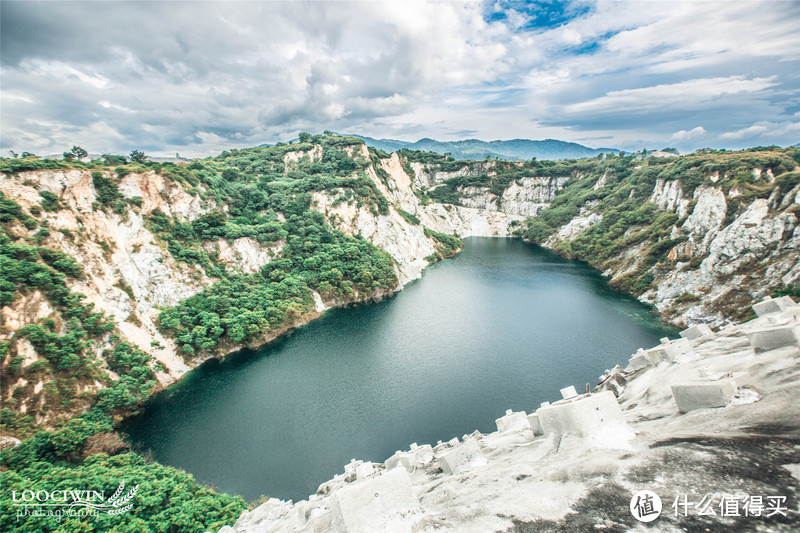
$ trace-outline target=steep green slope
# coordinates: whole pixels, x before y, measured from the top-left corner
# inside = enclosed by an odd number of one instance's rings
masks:
[[[789,271],[798,263],[792,236],[800,209],[795,199],[800,181],[800,149],[769,147],[733,152],[708,150],[677,158],[609,157],[578,169],[579,179],[572,179],[539,216],[527,220],[519,235],[530,241],[551,247],[567,256],[583,260],[612,277],[614,284],[636,295],[650,292],[657,303],[656,291],[666,292],[664,284],[696,272],[701,279],[683,293],[669,297],[669,307],[661,309],[666,318],[679,322],[681,313],[712,291],[712,284],[728,288],[724,295],[715,295],[708,311],[714,310],[731,319],[743,320],[756,291],[791,291],[775,273],[767,274],[771,261],[786,263]],[[734,240],[760,230],[774,219],[782,234],[766,236],[767,244],[762,246],[760,233],[753,233],[752,242],[738,243]],[[747,217],[756,210],[761,218],[748,222]],[[726,245],[739,246],[732,252],[722,247]],[[735,278],[744,280],[738,284],[730,282]]]
[[[19,445],[1,452],[3,497],[0,501],[0,530],[9,531],[205,531],[234,521],[245,505],[242,500],[199,487],[189,475],[149,462],[129,452],[113,431],[116,421],[136,409],[157,388],[156,373],[164,369],[150,354],[122,338],[121,325],[105,313],[95,311],[73,287],[89,283],[98,272],[87,273],[78,260],[60,250],[66,241],[77,250],[99,246],[110,256],[115,244],[98,240],[83,224],[90,218],[123,226],[140,217],[156,244],[176,262],[185,266],[184,276],[206,282],[206,288],[158,314],[158,328],[173,339],[189,364],[243,345],[271,338],[314,313],[313,290],[327,301],[360,301],[392,291],[398,282],[392,258],[366,240],[338,232],[309,204],[314,191],[334,190],[342,194],[342,201],[360,205],[377,214],[388,211],[388,202],[363,172],[369,162],[355,153],[360,140],[319,135],[299,144],[228,152],[184,167],[167,163],[107,165],[102,161],[87,163],[30,159],[0,160],[0,171],[7,176],[39,170],[90,174],[95,200],[88,212],[72,208],[49,190],[40,190],[38,204],[0,197],[0,301],[24,327],[3,326],[3,403],[1,434],[28,438]],[[8,498],[13,490],[103,490],[110,495],[122,481],[140,490],[131,512],[98,519],[21,517]],[[245,272],[220,259],[219,242],[233,242],[244,237],[275,251],[275,259],[253,272]],[[190,221],[151,205],[177,191],[199,205],[203,214]],[[164,179],[165,187],[146,198],[128,198],[119,191],[126,176],[140,173],[144,186]],[[64,215],[78,221],[80,232],[51,231],[50,219]],[[27,199],[38,186],[35,179],[50,180],[53,174],[32,175],[21,182]],[[133,298],[132,289],[118,280],[118,289]],[[287,153],[307,154],[287,162]],[[126,322],[140,323],[133,311]],[[46,316],[30,315],[37,307]]]

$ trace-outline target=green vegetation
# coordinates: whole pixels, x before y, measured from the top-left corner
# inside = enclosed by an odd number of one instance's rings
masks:
[[[0,452],[0,483],[5,491],[0,503],[0,531],[194,531],[218,528],[235,520],[245,506],[242,499],[219,494],[196,484],[190,475],[156,464],[148,464],[140,457],[131,453],[110,457],[107,453],[89,454],[86,446],[90,440],[110,435],[115,417],[135,409],[152,391],[156,384],[150,356],[111,333],[115,325],[102,313],[94,312],[91,304],[83,304],[83,295],[72,292],[67,285],[67,279],[83,277],[83,268],[75,259],[57,250],[26,244],[13,231],[13,224],[32,220],[15,201],[0,196],[0,304],[9,305],[18,299],[39,292],[58,313],[58,319],[47,317],[16,330],[12,343],[25,338],[41,358],[24,368],[22,356],[11,357],[3,379],[4,390],[24,378],[28,384],[17,388],[0,413],[0,425],[4,433],[28,438],[15,448]],[[17,517],[17,508],[13,507],[8,496],[14,490],[101,490],[110,495],[123,480],[129,487],[140,485],[131,511],[121,515],[100,514],[100,518]],[[69,415],[82,410],[86,413],[68,421],[56,431],[36,431],[34,416],[46,415],[51,421],[63,423]],[[102,357],[107,367],[121,377],[115,381],[110,380],[92,353],[97,345],[103,345]],[[78,392],[95,381],[106,386],[95,394]],[[23,414],[13,408],[27,395],[28,412]],[[0,344],[0,356],[7,357],[11,343]],[[47,383],[37,395],[32,385],[40,380]]]
[[[456,160],[448,154],[441,154],[433,152],[412,150],[404,148],[397,152],[401,157],[410,162],[417,162],[427,164],[436,165],[438,170],[451,172],[456,171],[475,163],[474,161],[464,160]]]
[[[27,402],[32,405],[27,414],[34,415],[42,408],[50,418],[66,417],[71,413],[92,404],[104,414],[128,411],[148,396],[155,385],[155,377],[149,366],[150,357],[125,342],[120,343],[116,335],[107,336],[115,326],[104,314],[93,310],[93,304],[83,303],[84,296],[69,289],[66,279],[83,277],[83,268],[75,259],[59,251],[40,246],[31,246],[15,240],[12,232],[4,225],[0,234],[0,305],[10,305],[18,298],[38,291],[59,314],[58,322],[48,317],[18,329],[13,339],[27,339],[41,358],[27,367],[14,369],[14,380],[5,380],[4,388],[23,378],[30,384],[19,390],[31,397],[37,398],[32,389],[33,384],[45,378],[50,382],[40,393],[41,401]],[[32,430],[32,426],[22,424],[22,419],[11,414],[18,398],[12,398],[3,411],[3,424],[12,423],[15,435],[25,435]],[[109,369],[123,375],[119,380],[111,382],[94,357],[93,349],[98,343],[109,346],[102,353]],[[107,386],[95,395],[77,392],[84,386],[95,381],[103,383]],[[4,199],[6,205],[13,204],[22,212],[15,202]]]
[[[129,156],[132,162],[137,163],[143,163],[146,161],[147,157],[144,152],[137,150],[132,150]]]
[[[88,152],[83,148],[79,146],[73,146],[71,150],[63,153],[63,159],[67,161],[79,160],[79,161],[88,156]]]
[[[40,191],[39,193],[42,199],[41,204],[42,208],[46,211],[51,212],[59,210],[62,206],[59,198],[53,193],[49,191]]]
[[[800,283],[794,283],[792,284],[783,286],[783,287],[773,292],[771,296],[774,298],[785,296],[790,296],[795,302],[800,301]]]
[[[420,221],[418,217],[406,211],[401,209],[397,209],[398,213],[410,224],[415,225],[419,225]]]
[[[132,453],[108,455],[122,450],[110,449],[86,457],[90,443],[107,441],[111,427],[109,420],[82,416],[74,419],[57,431],[41,431],[15,448],[0,452],[0,462],[7,470],[0,472],[0,483],[3,487],[4,498],[0,500],[0,530],[4,531],[119,532],[178,532],[215,531],[224,525],[232,524],[246,505],[242,498],[219,494],[197,484],[190,475],[158,464],[149,464],[141,457]],[[123,482],[128,489],[138,486],[130,511],[113,516],[99,511],[97,518],[24,516],[17,519],[17,508],[11,505],[10,497],[11,491],[67,490],[102,491],[107,500]]]
[[[426,227],[424,230],[425,236],[432,238],[435,242],[435,253],[425,258],[428,261],[432,263],[444,259],[452,257],[463,247],[463,242],[455,236],[436,232]]]

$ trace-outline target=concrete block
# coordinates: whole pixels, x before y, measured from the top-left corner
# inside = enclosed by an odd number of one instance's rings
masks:
[[[536,411],[544,435],[556,434],[560,435],[571,434],[582,436],[588,436],[611,424],[625,424],[624,416],[618,404],[614,393],[610,391],[604,391],[599,393],[588,395],[568,403],[555,404],[545,408],[541,408]]]
[[[480,450],[478,443],[473,439],[469,439],[459,446],[447,451],[437,458],[437,462],[445,474],[451,475],[468,470],[473,466],[480,464],[485,464],[486,460]]]
[[[756,353],[762,352],[784,347],[793,346],[800,346],[800,329],[796,326],[787,326],[789,325],[748,332],[747,336]]]
[[[751,306],[759,318],[767,315],[784,311],[796,305],[796,303],[788,296],[784,296],[779,298],[773,299],[770,297],[766,297],[760,302]]]
[[[710,328],[707,324],[699,324],[688,328],[680,332],[681,337],[690,341],[699,339],[706,336],[714,334]]]
[[[538,414],[534,413],[527,416],[528,423],[534,435],[534,436],[544,435],[539,418]]]
[[[396,468],[377,477],[344,487],[333,493],[332,498],[333,529],[349,533],[387,531],[410,531],[414,521],[413,515],[421,512],[419,502],[414,494],[408,474],[404,469]]]
[[[728,378],[715,381],[678,384],[671,386],[673,395],[676,402],[681,413],[686,413],[697,409],[721,407],[726,406],[737,390],[737,385],[733,378]]]
[[[563,399],[568,399],[576,397],[578,394],[574,386],[570,386],[560,390]]]
[[[550,405],[550,402],[542,402],[540,405],[540,407],[546,407]]]
[[[512,412],[511,410],[507,410],[505,416],[495,420],[497,429],[499,432],[514,431],[518,431],[526,429],[531,429],[525,412]]]

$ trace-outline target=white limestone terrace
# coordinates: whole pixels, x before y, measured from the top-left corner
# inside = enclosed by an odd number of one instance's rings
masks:
[[[223,527],[218,533],[316,532],[529,531],[800,531],[800,307],[787,297],[755,304],[758,319],[714,333],[705,325],[683,331],[679,340],[662,339],[661,345],[634,353],[626,370],[619,366],[606,372],[592,393],[579,394],[572,385],[562,390],[562,399],[544,403],[531,413],[507,411],[497,422],[498,432],[483,435],[478,432],[433,446],[412,444],[409,450],[399,451],[382,464],[352,460],[342,474],[323,484],[309,499],[295,503],[272,499],[250,511],[245,511],[234,525]],[[661,496],[662,514],[648,525],[637,521],[628,509],[633,493],[647,489]],[[772,516],[745,516],[744,505],[750,497],[783,496],[786,500]],[[722,512],[722,499],[737,500],[738,517]],[[708,495],[714,515],[701,515],[695,505]],[[685,497],[692,505],[675,512],[674,500]]]

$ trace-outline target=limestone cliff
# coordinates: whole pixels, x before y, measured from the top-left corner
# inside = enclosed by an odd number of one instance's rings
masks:
[[[633,160],[615,167],[599,165],[592,174],[567,186],[558,200],[537,219],[531,219],[520,234],[568,256],[577,257],[595,266],[622,288],[638,295],[641,300],[655,305],[666,319],[681,326],[704,322],[716,326],[748,319],[749,301],[780,291],[791,291],[800,278],[800,230],[798,224],[800,181],[794,149],[754,151],[695,155],[656,162]]]

